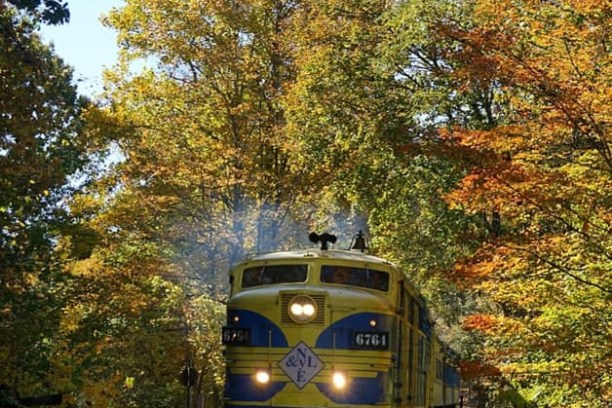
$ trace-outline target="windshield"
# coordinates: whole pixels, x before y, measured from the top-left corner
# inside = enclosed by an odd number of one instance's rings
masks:
[[[331,265],[323,265],[321,272],[321,282],[354,286],[377,290],[385,292],[389,291],[389,275],[387,272],[379,271],[367,268],[361,268],[341,266]]]
[[[305,282],[307,277],[307,265],[262,265],[255,267],[247,268],[243,271],[242,288],[246,288],[263,285],[286,283],[298,283]]]

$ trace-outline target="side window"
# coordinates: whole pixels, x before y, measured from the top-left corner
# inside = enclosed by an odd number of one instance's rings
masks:
[[[301,283],[306,281],[307,277],[307,265],[260,265],[262,266],[253,267],[244,269],[242,276],[242,288],[246,288],[264,285],[287,283]]]
[[[334,265],[323,265],[321,271],[321,281],[325,283],[329,283],[361,287],[386,292],[389,290],[389,273],[367,268],[359,268]]]

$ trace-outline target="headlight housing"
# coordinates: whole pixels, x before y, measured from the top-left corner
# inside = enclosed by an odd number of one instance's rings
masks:
[[[316,317],[317,313],[317,309],[316,304],[314,300],[308,296],[304,295],[299,295],[294,298],[289,302],[288,307],[288,313],[292,320],[298,323],[307,323],[311,321]]]

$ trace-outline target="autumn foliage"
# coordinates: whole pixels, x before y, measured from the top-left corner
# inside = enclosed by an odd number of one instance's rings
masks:
[[[610,185],[612,170],[609,128],[610,58],[606,48],[606,21],[610,5],[602,1],[531,2],[481,1],[476,4],[476,25],[468,30],[449,24],[440,28],[440,32],[457,40],[462,49],[449,55],[460,67],[451,73],[464,93],[484,86],[495,95],[497,112],[483,129],[455,128],[442,135],[448,142],[469,153],[464,155],[467,174],[455,189],[446,196],[450,205],[482,216],[489,226],[496,223],[489,240],[473,257],[458,263],[455,272],[459,280],[488,296],[497,308],[497,317],[479,315],[466,318],[464,328],[483,332],[492,343],[486,359],[505,372],[529,374],[533,384],[545,381],[573,389],[575,393],[555,401],[561,406],[579,406],[581,392],[597,407],[609,400],[610,377],[600,375],[603,368],[611,365],[610,355],[601,346],[609,343],[610,332],[606,322],[610,315],[612,248],[610,206]]]
[[[612,154],[610,146],[610,3],[603,0],[432,0],[410,1],[346,0],[246,0],[236,1],[128,0],[102,19],[117,32],[121,52],[117,66],[105,72],[105,93],[91,103],[77,97],[69,70],[35,35],[38,22],[63,22],[69,17],[65,6],[49,2],[0,2],[0,184],[0,367],[0,405],[16,404],[29,395],[63,395],[63,405],[173,407],[183,403],[185,390],[175,377],[188,359],[201,373],[194,393],[209,406],[221,406],[223,366],[218,332],[224,318],[220,302],[227,292],[227,268],[250,252],[291,248],[305,244],[307,231],[328,229],[343,237],[362,229],[371,233],[373,251],[395,262],[422,291],[435,315],[439,331],[461,356],[465,384],[484,389],[496,383],[488,403],[559,407],[608,407],[612,401],[610,331],[612,287]]]

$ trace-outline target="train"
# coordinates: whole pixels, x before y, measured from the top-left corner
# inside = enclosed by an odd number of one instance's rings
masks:
[[[230,293],[227,305],[227,321],[221,333],[226,365],[226,373],[223,399],[225,408],[280,407],[284,408],[323,407],[389,407],[450,408],[459,407],[460,378],[455,353],[439,339],[424,299],[407,277],[391,262],[367,253],[367,241],[363,232],[353,235],[349,249],[333,249],[337,237],[331,234],[309,234],[310,241],[318,243],[316,247],[253,255],[229,271]]]

